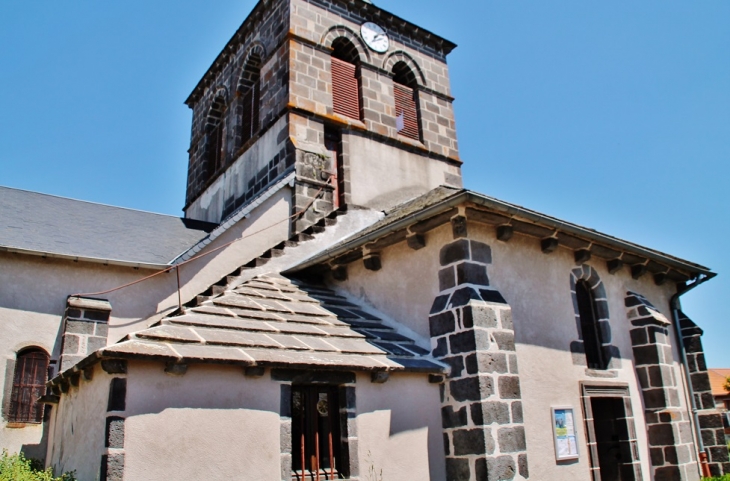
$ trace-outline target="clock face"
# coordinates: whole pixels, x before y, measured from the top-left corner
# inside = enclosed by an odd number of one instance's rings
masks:
[[[361,35],[367,46],[376,52],[383,53],[387,51],[389,47],[389,40],[386,33],[383,28],[372,22],[366,22],[361,27]]]

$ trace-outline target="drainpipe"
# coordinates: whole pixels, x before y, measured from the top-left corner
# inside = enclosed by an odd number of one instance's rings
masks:
[[[692,418],[693,430],[699,451],[702,476],[706,477],[710,477],[709,468],[707,464],[707,456],[700,432],[698,414],[691,381],[690,372],[679,319],[679,312],[681,308],[680,297],[701,284],[715,277],[717,273],[708,272],[699,275],[693,283],[685,286],[670,298],[669,302],[676,335],[685,377],[685,391],[689,397],[692,414]]]

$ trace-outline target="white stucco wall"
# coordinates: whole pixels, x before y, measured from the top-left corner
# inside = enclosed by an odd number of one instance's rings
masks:
[[[588,262],[598,273],[604,283],[608,298],[612,338],[611,343],[621,349],[621,368],[616,370],[616,377],[607,379],[588,375],[585,366],[574,366],[569,346],[578,337],[570,288],[570,271],[576,267],[571,249],[560,248],[549,256],[541,252],[538,239],[516,235],[507,243],[496,240],[494,228],[480,224],[468,223],[469,238],[491,245],[493,262],[488,268],[491,285],[499,290],[512,308],[519,367],[530,473],[540,473],[540,479],[587,480],[589,462],[580,394],[580,382],[610,382],[628,384],[631,396],[644,477],[649,478],[649,457],[643,413],[643,402],[635,373],[624,299],[626,292],[630,290],[643,295],[670,319],[668,302],[673,290],[673,285],[656,286],[649,274],[635,281],[627,268],[613,275],[607,272],[604,259],[596,258]],[[344,282],[333,281],[333,286],[352,298],[370,305],[424,338],[429,338],[428,314],[433,300],[438,293],[439,250],[442,246],[453,241],[450,225],[445,225],[426,233],[427,246],[417,251],[412,250],[403,242],[381,251],[382,270],[376,271],[365,270],[361,260],[348,265],[348,280]],[[556,463],[549,415],[551,406],[573,406],[578,421],[580,460],[572,463]],[[675,374],[679,380],[682,375],[677,349],[675,344]],[[684,389],[680,384],[680,399],[685,402]]]
[[[242,369],[228,366],[192,365],[184,376],[174,376],[164,373],[162,363],[140,363],[129,364],[125,437],[125,479],[166,480],[234,479],[249,480],[278,479],[280,472],[279,428],[280,424],[279,410],[280,394],[279,386],[267,377],[255,379],[245,377]]]
[[[382,480],[422,480],[441,481],[445,479],[445,471],[443,437],[441,431],[440,400],[439,385],[428,383],[428,376],[423,374],[393,374],[385,384],[372,384],[368,374],[358,374],[356,387],[357,429],[359,455],[360,479],[379,479],[382,470]]]
[[[6,361],[15,359],[19,350],[31,346],[43,347],[55,360],[60,355],[62,320],[67,298],[71,294],[96,292],[119,286],[151,274],[153,271],[110,265],[65,260],[0,252],[0,365],[0,391],[4,403],[9,396],[13,380]],[[289,188],[284,188],[266,201],[247,218],[243,219],[206,247],[201,253],[208,252],[246,234],[260,232],[215,253],[190,263],[180,269],[182,303],[186,302],[235,269],[279,242],[289,237],[289,224],[286,220],[290,214],[291,192]],[[118,291],[96,296],[110,300],[112,310],[109,326],[109,343],[114,343],[131,332],[142,329],[178,307],[176,274],[172,271]],[[0,416],[0,447],[16,453],[22,449],[30,455],[42,458],[45,448],[42,441],[43,429],[41,425],[27,425],[21,428],[7,428],[7,420]]]
[[[97,365],[94,369],[92,381],[80,381],[82,389],[71,387],[69,392],[63,395],[58,405],[54,407],[52,414],[50,437],[47,465],[52,466],[56,474],[75,470],[77,479],[81,481],[93,481],[98,479],[100,468],[100,460],[105,451],[105,441],[104,441],[110,380],[114,377],[106,373]]]
[[[415,197],[441,185],[450,184],[446,174],[461,175],[459,167],[440,160],[432,159],[382,143],[373,141],[355,133],[347,135],[346,153],[349,154],[352,204],[369,207],[378,210],[390,208],[397,204]]]
[[[124,417],[124,479],[165,480],[235,479],[255,481],[279,479],[281,470],[280,418],[281,382],[272,381],[269,370],[260,378],[245,377],[240,367],[220,365],[190,365],[185,375],[167,375],[161,362],[130,361],[128,365],[126,411],[110,413]],[[439,386],[428,382],[428,376],[423,374],[395,374],[384,384],[372,384],[368,372],[356,375],[356,423],[357,451],[361,479],[367,479],[370,470],[388,480],[426,479],[443,481],[445,477],[441,428]],[[93,481],[97,476],[104,447],[106,409],[111,375],[105,374],[97,364],[92,381],[81,380],[79,387],[71,387],[54,412],[51,434],[54,443],[49,452],[49,458],[56,471],[76,470],[79,481]]]

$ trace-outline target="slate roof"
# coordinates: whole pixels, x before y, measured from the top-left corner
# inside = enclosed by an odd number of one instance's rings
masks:
[[[380,318],[365,311],[325,287],[273,274],[257,277],[211,298],[181,315],[165,318],[152,327],[132,334],[118,343],[97,351],[96,358],[144,358],[181,363],[202,362],[233,364],[248,366],[314,368],[338,370],[445,372],[445,367],[428,357],[429,351],[385,324]]]
[[[54,255],[145,264],[166,264],[205,236],[215,225],[171,216],[111,206],[0,186],[0,249],[29,251]]]

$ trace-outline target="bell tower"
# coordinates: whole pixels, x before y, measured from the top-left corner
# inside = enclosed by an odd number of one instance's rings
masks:
[[[292,213],[309,204],[317,192],[316,206],[291,226],[297,232],[337,208],[362,207],[384,210],[443,184],[461,188],[461,173],[446,57],[456,45],[363,0],[261,0],[212,64],[186,101],[193,112],[185,211],[185,217],[219,223],[241,206],[247,205],[283,179],[290,178]]]

